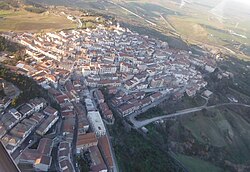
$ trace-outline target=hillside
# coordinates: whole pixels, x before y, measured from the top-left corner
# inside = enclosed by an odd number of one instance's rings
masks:
[[[0,31],[14,31],[18,32],[29,31],[33,32],[48,31],[67,29],[71,28],[75,28],[77,25],[76,23],[69,20],[65,14],[61,13],[61,12],[66,10],[59,8],[52,8],[36,4],[29,3],[29,4],[24,3],[13,0],[9,1],[10,0],[6,0],[3,2],[1,2],[0,7]]]

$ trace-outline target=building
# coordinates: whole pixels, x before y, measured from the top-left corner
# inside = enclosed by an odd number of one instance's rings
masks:
[[[43,111],[44,114],[50,116],[50,115],[54,115],[57,116],[58,115],[58,111],[50,106],[47,106]]]
[[[100,151],[102,154],[105,162],[107,166],[109,171],[113,171],[114,165],[113,159],[112,156],[111,149],[107,135],[100,137],[98,141],[98,146],[100,150]]]
[[[207,98],[208,98],[214,93],[209,90],[205,90],[203,93],[203,95]]]
[[[96,98],[98,103],[104,103],[104,97],[101,91],[100,90],[96,90],[94,93],[94,94]]]
[[[90,169],[91,172],[106,172],[108,171],[106,166],[104,162],[100,152],[97,146],[93,146],[88,149],[89,150],[91,162]]]
[[[10,129],[15,125],[18,123],[19,119],[15,117],[17,116],[15,115],[10,114],[12,113],[6,113],[2,115],[1,121],[4,125],[6,129]]]
[[[38,146],[37,149],[25,149],[21,154],[19,159],[18,164],[29,164],[33,166],[35,172],[36,171],[48,171],[50,167],[52,160],[51,153],[53,146],[53,141],[50,139],[46,138],[42,138],[40,141]]]
[[[22,106],[19,110],[19,112],[24,116],[21,118],[24,118],[34,113],[34,109],[30,104],[26,103],[26,104]]]
[[[66,159],[65,159],[63,160],[62,160],[59,162],[60,172],[74,172],[75,171],[73,166],[70,160]]]
[[[73,172],[75,171],[72,163],[70,155],[71,153],[71,144],[69,142],[65,141],[61,142],[60,141],[58,152],[58,157],[60,172]]]
[[[32,99],[29,101],[29,105],[33,108],[35,112],[37,112],[43,109],[47,104],[46,100],[43,98],[34,98],[36,99]]]
[[[89,123],[87,118],[86,111],[85,107],[80,103],[74,103],[74,108],[78,117],[78,133],[80,134],[84,134],[88,131],[89,127]]]
[[[106,134],[106,130],[101,117],[100,113],[97,111],[92,111],[88,112],[87,118],[88,118],[90,125],[93,131],[96,133],[97,137],[99,137]]]
[[[76,147],[78,155],[80,152],[81,154],[81,150],[86,150],[90,147],[93,146],[97,146],[98,141],[96,137],[95,133],[88,133],[86,134],[78,134],[77,138]]]
[[[46,118],[43,122],[36,131],[36,133],[43,136],[57,121],[59,117],[54,115],[49,116],[47,119]]]

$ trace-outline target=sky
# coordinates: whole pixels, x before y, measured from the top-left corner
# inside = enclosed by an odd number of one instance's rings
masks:
[[[233,0],[233,1],[242,3],[250,6],[250,0]]]

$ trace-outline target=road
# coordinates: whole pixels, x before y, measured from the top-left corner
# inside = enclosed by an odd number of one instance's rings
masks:
[[[145,112],[151,108],[155,107],[164,101],[170,98],[171,96],[172,95],[173,95],[179,92],[180,93],[181,93],[185,92],[186,88],[186,85],[183,86],[183,87],[177,90],[172,92],[172,93],[167,92],[169,91],[163,91],[161,92],[165,95],[163,97],[153,102],[149,105],[138,110],[128,115],[129,120],[133,123],[133,121],[137,121],[135,119],[135,117],[138,115]],[[207,104],[207,101],[206,102]]]
[[[228,105],[235,106],[241,106],[250,108],[250,105],[238,103],[225,103],[221,104],[210,106],[205,105],[193,108],[191,108],[179,111],[175,113],[170,114],[157,117],[140,121],[137,121],[135,118],[135,116],[129,118],[132,123],[133,123],[134,127],[135,128],[137,129],[142,127],[159,120],[165,120],[171,118],[172,118],[189,114],[195,112],[201,111],[203,109],[211,109],[224,106],[230,106]]]
[[[139,15],[124,7],[114,2],[110,1],[107,1],[110,3],[118,7],[131,14],[141,19],[154,26],[156,26],[156,24],[143,17]]]

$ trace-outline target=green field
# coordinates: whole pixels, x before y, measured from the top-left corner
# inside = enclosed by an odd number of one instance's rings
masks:
[[[224,170],[218,167],[217,167],[210,163],[206,161],[201,160],[197,158],[189,156],[179,154],[175,156],[177,157],[176,158],[183,163],[190,172],[225,172]]]
[[[50,31],[66,29],[71,28],[75,28],[76,24],[67,19],[66,16],[64,16],[57,14],[53,12],[47,12],[40,14],[33,13],[26,11],[22,9],[17,9],[19,10],[1,10],[0,13],[0,31],[14,31],[18,32],[27,31],[35,32],[46,31]]]

